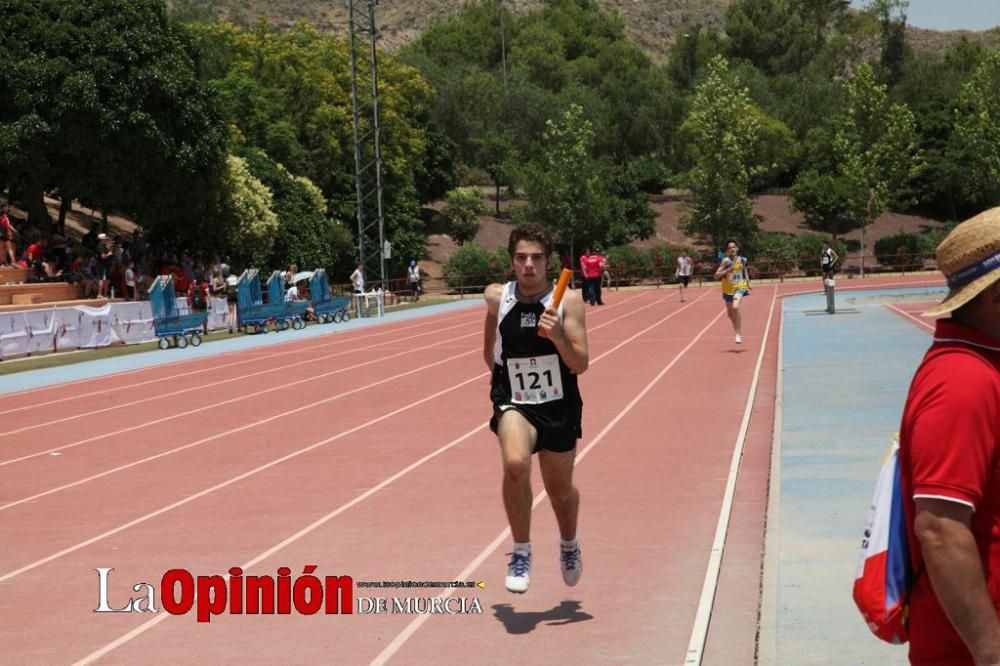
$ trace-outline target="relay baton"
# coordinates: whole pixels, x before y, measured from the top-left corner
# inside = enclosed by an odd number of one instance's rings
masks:
[[[563,268],[560,273],[555,289],[552,302],[552,308],[558,310],[565,292],[573,273],[572,269]],[[547,337],[546,332],[542,329],[538,329],[538,335],[542,337]]]

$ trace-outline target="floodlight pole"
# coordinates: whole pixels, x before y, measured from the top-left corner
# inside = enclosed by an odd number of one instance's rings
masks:
[[[347,0],[349,20],[354,147],[355,157],[358,231],[358,262],[364,266],[366,290],[380,289],[387,290],[387,277],[385,263],[387,242],[384,225],[382,167],[380,143],[379,99],[376,43],[378,36],[374,13],[379,0]]]

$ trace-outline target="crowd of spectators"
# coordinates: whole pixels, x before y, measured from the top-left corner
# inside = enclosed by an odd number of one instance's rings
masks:
[[[226,296],[230,290],[230,267],[228,257],[214,257],[206,261],[203,257],[184,254],[155,254],[149,251],[141,230],[137,228],[130,234],[112,234],[104,232],[99,222],[92,222],[88,232],[78,239],[57,228],[42,230],[12,219],[9,205],[0,205],[0,266],[27,269],[26,282],[65,282],[82,285],[82,296],[89,299],[111,299],[142,300],[148,297],[148,289],[156,275],[173,274],[176,294],[187,296],[193,309],[205,309],[212,296]]]

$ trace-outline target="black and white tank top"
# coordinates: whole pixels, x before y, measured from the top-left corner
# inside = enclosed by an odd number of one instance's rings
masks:
[[[550,306],[553,296],[552,290],[539,301],[529,303],[518,300],[516,293],[516,282],[510,282],[505,285],[501,298],[494,351],[494,368],[491,389],[491,398],[496,406],[513,405],[539,417],[552,427],[579,425],[582,404],[576,376],[563,362],[553,342],[538,335],[538,321],[545,309]]]

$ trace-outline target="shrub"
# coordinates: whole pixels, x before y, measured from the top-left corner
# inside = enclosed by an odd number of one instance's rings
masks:
[[[480,245],[473,243],[468,243],[458,247],[443,266],[443,271],[446,282],[450,288],[466,287],[471,285],[484,286],[494,281],[492,277],[495,269],[495,256]]]
[[[902,233],[880,239],[875,244],[875,255],[880,264],[898,270],[914,270],[922,268],[925,259],[933,257],[936,246],[936,236],[931,234]]]
[[[650,276],[651,260],[647,254],[632,246],[616,246],[609,249],[606,254],[608,262],[608,267],[613,281],[619,284],[632,284]]]
[[[475,238],[479,228],[478,216],[484,211],[481,192],[477,188],[471,187],[457,188],[447,193],[445,203],[441,213],[446,222],[450,235],[457,244],[462,245]]]
[[[653,276],[666,281],[673,281],[677,266],[677,260],[681,253],[681,249],[663,245],[650,248],[647,252],[649,266],[649,270]]]
[[[794,270],[798,256],[798,250],[795,237],[789,234],[770,232],[761,232],[755,238],[754,247],[755,251],[753,260],[754,274],[759,277],[774,277]]]
[[[510,277],[510,259],[506,247],[501,247],[492,253],[476,243],[468,243],[457,248],[443,267],[444,278],[450,288],[467,290],[474,286],[478,292],[490,283],[507,281]],[[558,270],[558,261],[550,257],[549,272],[553,276]]]

